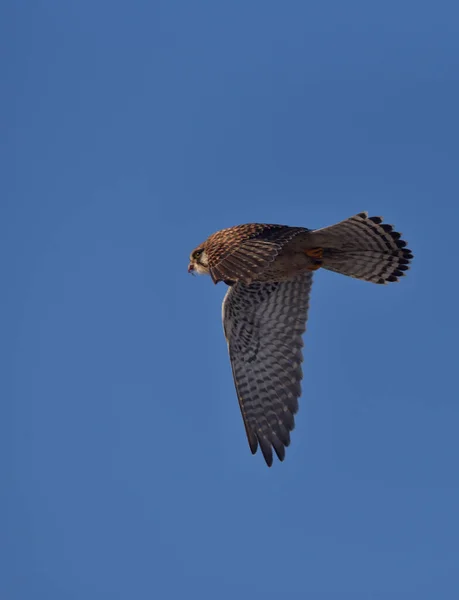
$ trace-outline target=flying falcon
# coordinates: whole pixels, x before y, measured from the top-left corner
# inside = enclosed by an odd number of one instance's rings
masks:
[[[298,400],[301,394],[303,333],[305,332],[313,273],[321,267],[345,275],[379,284],[397,281],[409,267],[413,254],[392,226],[382,222],[382,217],[370,217],[365,211],[334,225],[318,230],[280,225],[254,223],[235,226],[216,232],[191,253],[188,271],[210,275],[214,283],[222,281],[229,286],[223,302],[222,316],[236,390],[251,452],[255,454],[259,445],[268,467],[273,463],[273,448],[280,461],[284,460],[286,447],[290,444],[290,433],[294,427],[294,416],[298,409]]]

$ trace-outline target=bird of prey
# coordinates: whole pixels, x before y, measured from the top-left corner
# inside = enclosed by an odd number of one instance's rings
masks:
[[[294,416],[298,409],[298,400],[301,394],[303,333],[305,332],[313,273],[321,267],[341,274],[379,284],[397,281],[409,267],[413,254],[392,226],[384,223],[381,217],[368,217],[368,213],[362,212],[334,225],[316,230],[281,225],[253,223],[231,227],[214,233],[191,253],[188,271],[200,274],[209,274],[215,284],[222,281],[229,286],[222,305],[223,328],[227,342],[235,386],[251,452],[255,454],[259,446],[268,466],[272,466],[274,450],[280,461],[284,460],[286,447],[290,444],[290,433],[294,427]]]

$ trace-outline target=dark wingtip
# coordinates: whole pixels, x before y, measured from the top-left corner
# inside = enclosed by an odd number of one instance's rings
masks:
[[[251,432],[248,428],[245,422],[244,422],[246,430],[247,438],[249,446],[250,449],[252,454],[256,454],[258,447],[258,441],[256,435]]]
[[[271,443],[266,439],[267,438],[263,436],[258,438],[259,445],[265,461],[268,467],[271,467],[273,463],[273,456]]]
[[[278,458],[280,462],[284,461],[285,457],[285,447],[283,443],[276,437],[275,438],[271,440],[273,447]]]
[[[271,456],[266,456],[263,454],[265,461],[268,467],[272,467],[273,462],[273,458],[271,454]]]

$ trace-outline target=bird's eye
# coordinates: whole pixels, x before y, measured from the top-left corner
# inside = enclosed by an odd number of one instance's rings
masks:
[[[193,258],[196,259],[197,259],[202,255],[203,251],[201,248],[200,250],[196,250],[193,255]]]

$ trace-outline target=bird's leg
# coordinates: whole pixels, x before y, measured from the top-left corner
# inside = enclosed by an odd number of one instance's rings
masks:
[[[323,257],[323,248],[312,248],[305,251],[305,253],[309,256],[316,259],[322,259]]]
[[[306,255],[313,259],[312,264],[308,268],[308,270],[313,271],[317,270],[322,266],[323,262],[322,260],[323,256],[323,248],[312,248],[305,251]]]

